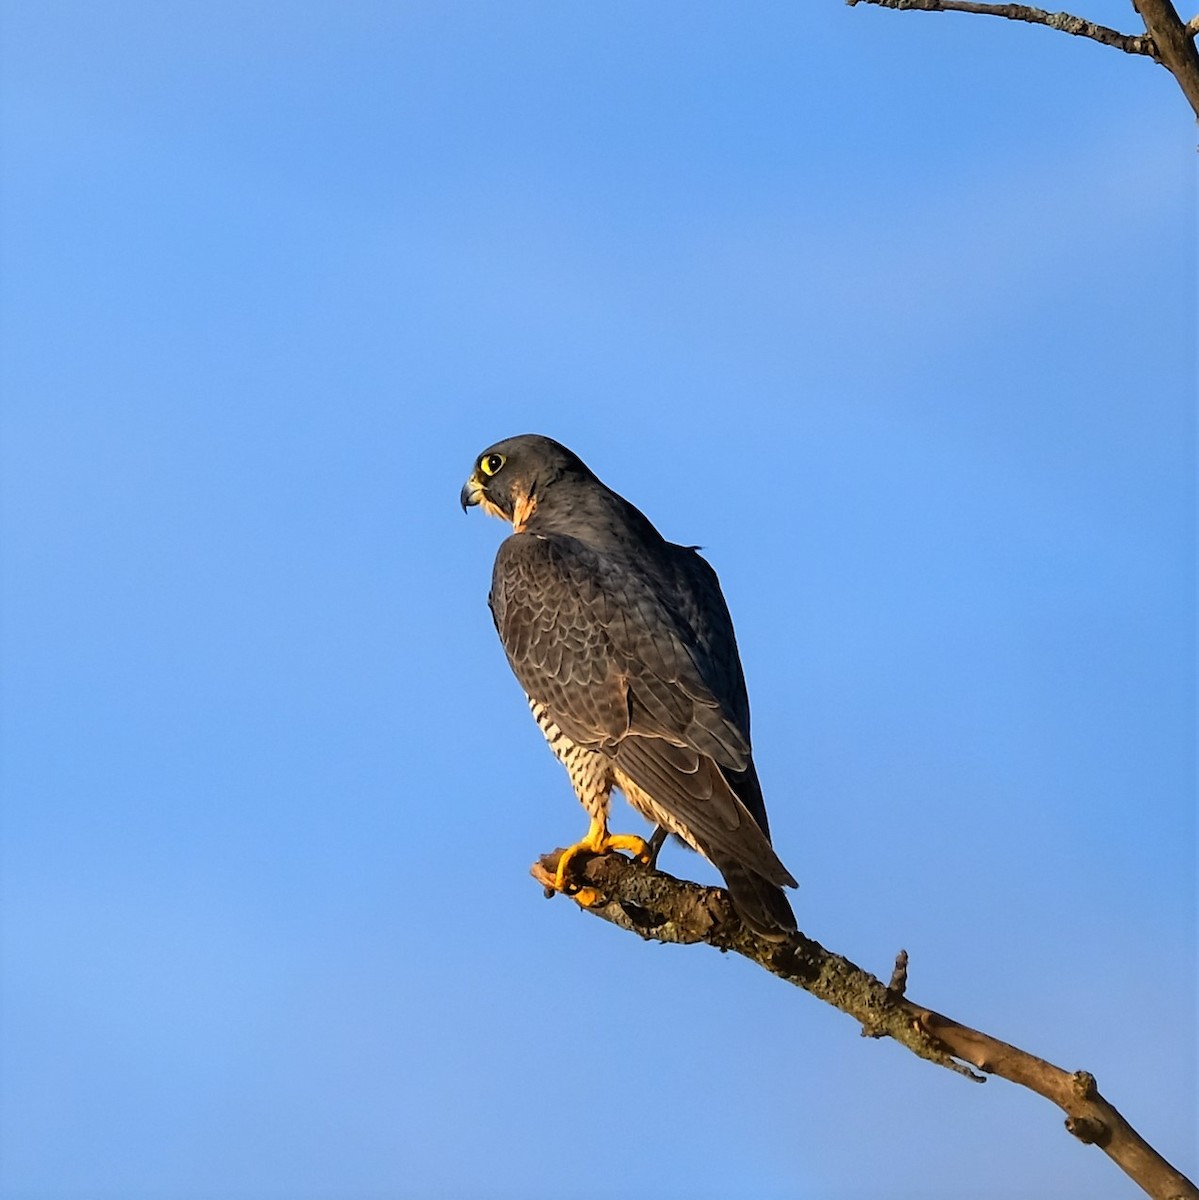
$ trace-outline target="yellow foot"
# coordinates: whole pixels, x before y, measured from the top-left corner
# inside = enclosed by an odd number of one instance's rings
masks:
[[[650,846],[645,840],[635,835],[609,835],[604,823],[593,820],[587,835],[578,843],[564,850],[558,862],[555,874],[555,887],[560,891],[569,892],[572,887],[568,879],[571,862],[581,853],[603,854],[610,850],[627,850],[632,852],[639,862],[648,862],[650,857]]]
[[[612,849],[630,851],[636,860],[644,864],[649,864],[651,857],[651,847],[645,840],[635,835],[610,835],[606,841],[601,852]]]

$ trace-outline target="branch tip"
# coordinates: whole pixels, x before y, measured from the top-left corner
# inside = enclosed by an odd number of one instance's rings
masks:
[[[910,10],[930,12],[959,12],[982,15],[989,15],[1030,24],[1045,26],[1062,32],[1096,41],[1131,54],[1158,59],[1157,48],[1153,36],[1130,35],[1065,12],[1051,12],[1021,3],[986,3],[979,0],[845,0],[851,8],[860,2],[895,10]]]
[[[741,923],[725,890],[681,880],[614,852],[598,855],[580,854],[570,865],[577,906],[646,940],[679,944],[703,942],[725,953],[732,951],[847,1014],[859,1023],[863,1037],[890,1037],[918,1056],[981,1084],[990,1075],[1000,1076],[1050,1100],[1066,1113],[1068,1131],[1081,1141],[1098,1146],[1150,1195],[1161,1200],[1199,1200],[1199,1190],[1155,1151],[1098,1092],[1093,1075],[1085,1071],[1070,1073],[1025,1051],[914,1003],[905,996],[908,955],[900,950],[889,985],[798,931],[781,944],[757,937]],[[552,894],[561,850],[544,856],[529,870],[543,889]]]

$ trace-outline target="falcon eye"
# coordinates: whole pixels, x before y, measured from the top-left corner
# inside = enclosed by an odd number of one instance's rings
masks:
[[[490,453],[480,460],[480,468],[485,475],[489,476],[493,476],[502,468],[506,461],[505,455],[497,453]]]

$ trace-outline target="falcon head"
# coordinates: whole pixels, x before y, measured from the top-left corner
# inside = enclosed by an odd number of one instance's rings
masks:
[[[522,435],[494,443],[476,459],[474,469],[461,490],[460,501],[464,511],[476,504],[489,514],[512,524],[515,531],[522,531],[548,489],[563,479],[594,480],[594,476],[576,455],[556,441],[540,435]]]

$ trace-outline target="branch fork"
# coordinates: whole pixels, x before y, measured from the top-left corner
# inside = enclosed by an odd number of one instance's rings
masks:
[[[863,3],[891,9],[933,12],[960,12],[992,16],[1049,27],[1065,33],[1090,39],[1134,55],[1147,56],[1171,72],[1195,113],[1199,117],[1199,54],[1194,43],[1199,29],[1199,14],[1184,24],[1170,0],[1132,0],[1145,28],[1145,34],[1126,34],[1066,12],[1049,12],[1026,4],[982,2],[978,0],[845,0],[850,7]]]

